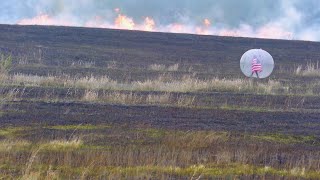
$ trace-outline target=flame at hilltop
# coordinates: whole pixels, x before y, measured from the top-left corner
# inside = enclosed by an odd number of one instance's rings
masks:
[[[155,29],[155,21],[151,18],[150,17],[146,17],[144,21],[144,30],[147,31],[154,31]]]
[[[211,25],[211,21],[210,20],[206,18],[205,20],[204,18],[203,24],[207,27],[209,27]]]
[[[47,14],[41,14],[33,18],[29,19],[23,19],[17,22],[17,24],[22,25],[52,25],[69,26],[74,26],[75,24],[70,21],[57,18],[53,18],[51,17]]]
[[[272,24],[268,24],[260,27],[254,28],[248,25],[244,24],[235,29],[214,27],[210,19],[205,17],[199,25],[178,23],[178,22],[165,25],[161,25],[157,24],[153,18],[149,16],[142,18],[140,23],[137,23],[134,18],[128,16],[121,12],[121,8],[115,8],[114,10],[115,16],[113,21],[110,21],[110,18],[106,18],[101,16],[96,16],[88,20],[83,23],[78,23],[71,17],[63,17],[63,18],[47,15],[49,14],[41,14],[32,18],[28,19],[23,19],[17,22],[17,24],[22,25],[47,25],[70,26],[79,26],[99,28],[107,28],[120,29],[135,30],[148,31],[163,32],[182,33],[186,33],[204,35],[217,35],[221,36],[250,37],[270,38],[281,39],[291,39],[293,35],[292,32],[289,32],[283,29],[279,26]]]
[[[135,24],[132,18],[130,18],[124,15],[119,14],[117,18],[115,19],[115,23],[114,23],[116,28],[123,29],[134,30]]]
[[[108,27],[110,28],[125,29],[130,30],[134,30],[151,31],[156,31],[155,26],[155,20],[150,17],[148,17],[144,18],[144,22],[141,24],[136,24],[133,19],[133,18],[127,16],[120,13],[120,9],[116,7],[115,11],[118,15],[114,22],[114,26]]]

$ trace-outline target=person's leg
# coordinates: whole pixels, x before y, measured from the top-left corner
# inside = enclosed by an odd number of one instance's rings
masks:
[[[258,80],[259,78],[259,76],[257,71],[254,73],[256,73]]]

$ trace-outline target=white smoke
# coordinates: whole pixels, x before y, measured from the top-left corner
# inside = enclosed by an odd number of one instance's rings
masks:
[[[17,0],[8,1],[2,2],[0,6],[0,23],[7,24],[41,25],[75,26],[126,29],[167,32],[233,36],[284,39],[292,39],[320,41],[319,28],[320,23],[317,14],[320,14],[320,5],[317,0],[281,0],[267,1],[245,0],[240,1],[236,0],[218,0],[214,1],[208,0],[197,1],[189,0],[178,0],[174,1],[168,0],[157,1],[139,0],[124,0],[120,1],[100,0],[29,0],[22,1]],[[205,19],[210,20],[210,25],[204,22]],[[119,8],[121,12],[115,12],[114,8]]]

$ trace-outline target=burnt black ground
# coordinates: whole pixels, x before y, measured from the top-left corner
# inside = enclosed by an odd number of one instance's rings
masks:
[[[0,129],[2,133],[0,139],[5,141],[16,138],[36,143],[54,140],[69,140],[78,137],[85,142],[83,149],[63,152],[44,152],[40,157],[45,165],[61,161],[63,165],[71,163],[69,158],[64,158],[64,154],[72,157],[87,167],[89,160],[108,162],[104,156],[100,159],[99,152],[107,154],[112,146],[110,157],[124,158],[123,164],[110,161],[117,166],[125,166],[128,161],[126,153],[131,151],[139,163],[143,163],[147,156],[155,153],[159,156],[163,148],[159,147],[166,140],[163,133],[167,133],[176,142],[166,151],[169,155],[168,162],[172,159],[170,152],[184,154],[189,151],[194,158],[191,165],[202,163],[201,157],[212,158],[213,164],[218,156],[223,156],[217,152],[230,152],[234,159],[237,152],[245,152],[238,157],[248,157],[244,162],[242,158],[229,161],[235,163],[253,164],[258,166],[291,169],[297,167],[310,167],[317,171],[319,167],[320,113],[320,98],[317,94],[313,96],[289,95],[281,92],[276,95],[266,95],[247,92],[205,92],[171,93],[173,99],[180,96],[195,97],[194,107],[175,107],[168,105],[157,106],[153,105],[126,105],[112,104],[101,101],[85,102],[81,101],[85,90],[59,87],[27,87],[23,83],[18,86],[0,85],[0,94],[7,94],[13,89],[17,92],[16,97],[5,97],[0,99]],[[133,31],[60,27],[0,25],[0,53],[13,56],[13,67],[9,74],[20,73],[42,75],[67,75],[81,77],[90,75],[107,76],[120,82],[152,79],[164,73],[147,69],[152,64],[163,64],[168,66],[179,62],[179,72],[164,72],[174,77],[195,74],[198,79],[209,79],[214,77],[227,78],[243,78],[239,68],[239,59],[244,52],[251,48],[263,48],[272,54],[276,63],[275,71],[270,78],[297,87],[298,92],[311,82],[315,83],[320,77],[306,77],[296,76],[293,72],[297,65],[304,65],[318,62],[320,55],[320,43],[301,41],[267,40],[259,39],[203,36],[180,34],[154,33]],[[174,139],[176,134],[182,133],[182,136],[199,131],[221,131],[228,137],[212,141],[208,146],[184,147],[183,144],[188,138],[181,142]],[[26,151],[16,153],[14,149],[13,153],[5,152],[2,159],[5,163],[13,161],[14,168],[4,170],[12,172],[16,165],[27,164],[20,159],[28,160],[33,153]],[[269,179],[294,179],[294,177],[268,174],[263,177]],[[259,179],[261,175],[252,175],[248,176],[244,174],[236,178],[245,179]],[[165,92],[133,92],[144,98],[149,94],[161,94]],[[77,129],[78,125],[94,125],[92,129]],[[187,166],[183,161],[176,165]],[[263,138],[264,134],[274,139]],[[133,93],[128,91],[120,91],[124,93]],[[226,178],[234,178],[229,174]],[[76,125],[67,127],[62,125]],[[262,81],[267,82],[269,78]],[[15,176],[19,176],[18,171]]]
[[[67,125],[90,124],[106,124],[133,127],[142,127],[179,130],[206,130],[229,131],[255,133],[281,133],[297,135],[313,135],[320,136],[319,125],[319,113],[287,112],[259,112],[232,110],[214,109],[179,108],[175,107],[143,106],[131,106],[83,103],[56,103],[34,102],[27,101],[25,102],[14,103],[5,108],[11,112],[3,114],[0,118],[1,126],[38,126]]]
[[[276,66],[275,73],[270,77],[275,79],[288,78],[293,79],[296,77],[290,77],[282,72],[294,67],[295,65],[318,61],[320,56],[320,43],[303,41],[272,40],[248,38],[220,37],[216,36],[205,36],[182,34],[156,33],[133,31],[101,29],[66,27],[26,26],[0,25],[0,53],[13,54],[15,63],[22,59],[27,59],[28,65],[16,66],[11,73],[16,73],[20,72],[25,73],[43,75],[64,73],[82,75],[107,75],[115,79],[141,79],[154,76],[158,73],[144,70],[151,64],[163,64],[170,65],[178,63],[186,68],[192,66],[194,71],[202,73],[203,77],[213,76],[228,77],[243,77],[239,67],[239,59],[243,53],[252,48],[261,48],[266,50],[271,53],[275,60]],[[77,63],[93,62],[94,66],[89,68],[83,67],[71,67],[71,63]],[[116,62],[118,69],[106,69],[109,62]]]
[[[198,77],[206,79],[213,77],[243,77],[239,67],[239,59],[244,52],[252,48],[262,48],[270,52],[275,59],[276,69],[270,78],[289,83],[303,87],[316,78],[297,77],[292,72],[297,65],[305,65],[309,62],[317,62],[320,58],[320,43],[303,41],[269,40],[263,39],[205,36],[182,34],[156,33],[133,31],[68,27],[26,26],[0,25],[0,53],[13,56],[13,68],[10,73],[19,73],[43,75],[55,75],[68,74],[79,77],[89,75],[105,75],[120,81],[151,79],[163,73],[148,70],[148,66],[152,64],[159,64],[172,65],[179,62],[181,69],[177,72],[171,72],[173,76],[196,73]],[[37,102],[30,100],[10,103],[4,106],[5,112],[0,118],[0,126],[23,126],[91,123],[96,124],[102,123],[123,124],[130,126],[146,125],[152,127],[191,130],[214,130],[250,132],[279,132],[296,134],[319,135],[320,117],[318,111],[320,101],[318,97],[272,96],[256,95],[226,92],[218,93],[196,93],[198,103],[209,108],[184,108],[149,106],[124,106],[108,104],[90,103],[62,103]],[[280,112],[261,112],[254,110],[227,110],[212,108],[223,104],[263,108],[268,109],[277,109],[285,107],[316,111]],[[59,96],[64,96],[66,90],[57,87],[46,90],[34,88],[27,89],[26,98],[40,97],[49,91],[53,91]],[[87,63],[93,63],[93,66],[86,67],[82,64],[73,66],[72,63]],[[22,59],[26,59],[26,64],[18,64]],[[106,68],[114,62],[116,68]],[[192,72],[188,71],[188,67],[192,67]]]

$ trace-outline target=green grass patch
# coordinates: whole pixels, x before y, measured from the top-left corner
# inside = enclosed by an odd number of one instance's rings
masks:
[[[314,136],[303,136],[293,135],[289,135],[277,133],[275,134],[269,134],[253,135],[252,137],[256,139],[268,141],[272,142],[276,142],[286,144],[319,144],[316,137]]]
[[[50,173],[55,175],[55,177],[61,178],[65,178],[71,175],[77,178],[83,177],[90,178],[96,178],[100,179],[101,177],[108,178],[118,178],[125,179],[129,178],[150,177],[157,179],[160,177],[170,177],[194,179],[201,178],[223,178],[227,177],[238,178],[245,176],[255,175],[261,178],[265,177],[267,175],[271,175],[280,178],[280,177],[295,178],[318,179],[320,178],[320,171],[308,171],[304,168],[282,169],[278,169],[266,166],[262,167],[244,164],[234,164],[214,165],[208,166],[199,164],[187,167],[163,166],[145,166],[123,167],[116,167],[112,166],[108,167],[95,166],[93,162],[86,167],[57,166],[43,165],[39,164],[33,167],[30,175],[34,175],[35,172],[39,173],[37,178],[46,178]],[[0,170],[5,171],[12,170],[12,167],[5,165],[0,166]],[[16,169],[21,169],[21,167]]]
[[[236,106],[224,104],[225,105],[220,106],[219,109],[226,110],[234,110],[243,111],[260,112],[275,112],[284,111],[286,110],[277,109],[279,110],[263,107],[253,106],[249,107],[251,106]]]
[[[23,140],[4,140],[0,141],[0,152],[10,152],[15,151],[13,152],[22,151],[29,150],[31,147],[31,143],[27,141]]]
[[[9,137],[14,137],[27,130],[31,130],[33,128],[27,127],[8,127],[6,128],[0,129],[0,136],[4,136],[8,138]]]
[[[137,129],[136,132],[138,132],[142,133],[148,137],[151,138],[158,139],[163,137],[168,133],[170,133],[170,131],[169,131],[158,129],[146,128],[148,129]]]
[[[92,145],[84,144],[81,146],[81,150],[100,150],[107,151],[112,149],[112,146],[104,145]]]
[[[112,126],[106,125],[95,125],[87,124],[83,125],[82,124],[78,125],[64,125],[50,126],[46,127],[49,129],[60,130],[93,130],[109,128]]]
[[[83,141],[80,139],[73,139],[71,140],[55,140],[45,143],[40,144],[39,147],[40,150],[53,151],[68,151],[75,150],[79,149],[83,147]]]
[[[287,170],[283,169],[277,169],[269,167],[259,167],[250,165],[242,164],[230,165],[218,166],[219,165],[206,167],[205,165],[195,165],[188,167],[183,168],[179,167],[175,167],[167,166],[169,167],[153,166],[148,166],[126,167],[109,167],[107,170],[113,174],[118,173],[125,174],[128,176],[136,176],[142,173],[155,174],[167,174],[174,175],[182,177],[192,177],[196,178],[201,177],[211,178],[218,177],[227,177],[234,176],[234,177],[250,175],[258,175],[263,176],[268,174],[277,176],[282,177],[290,177],[313,178],[320,178],[320,171],[307,171],[303,168],[296,168]]]

